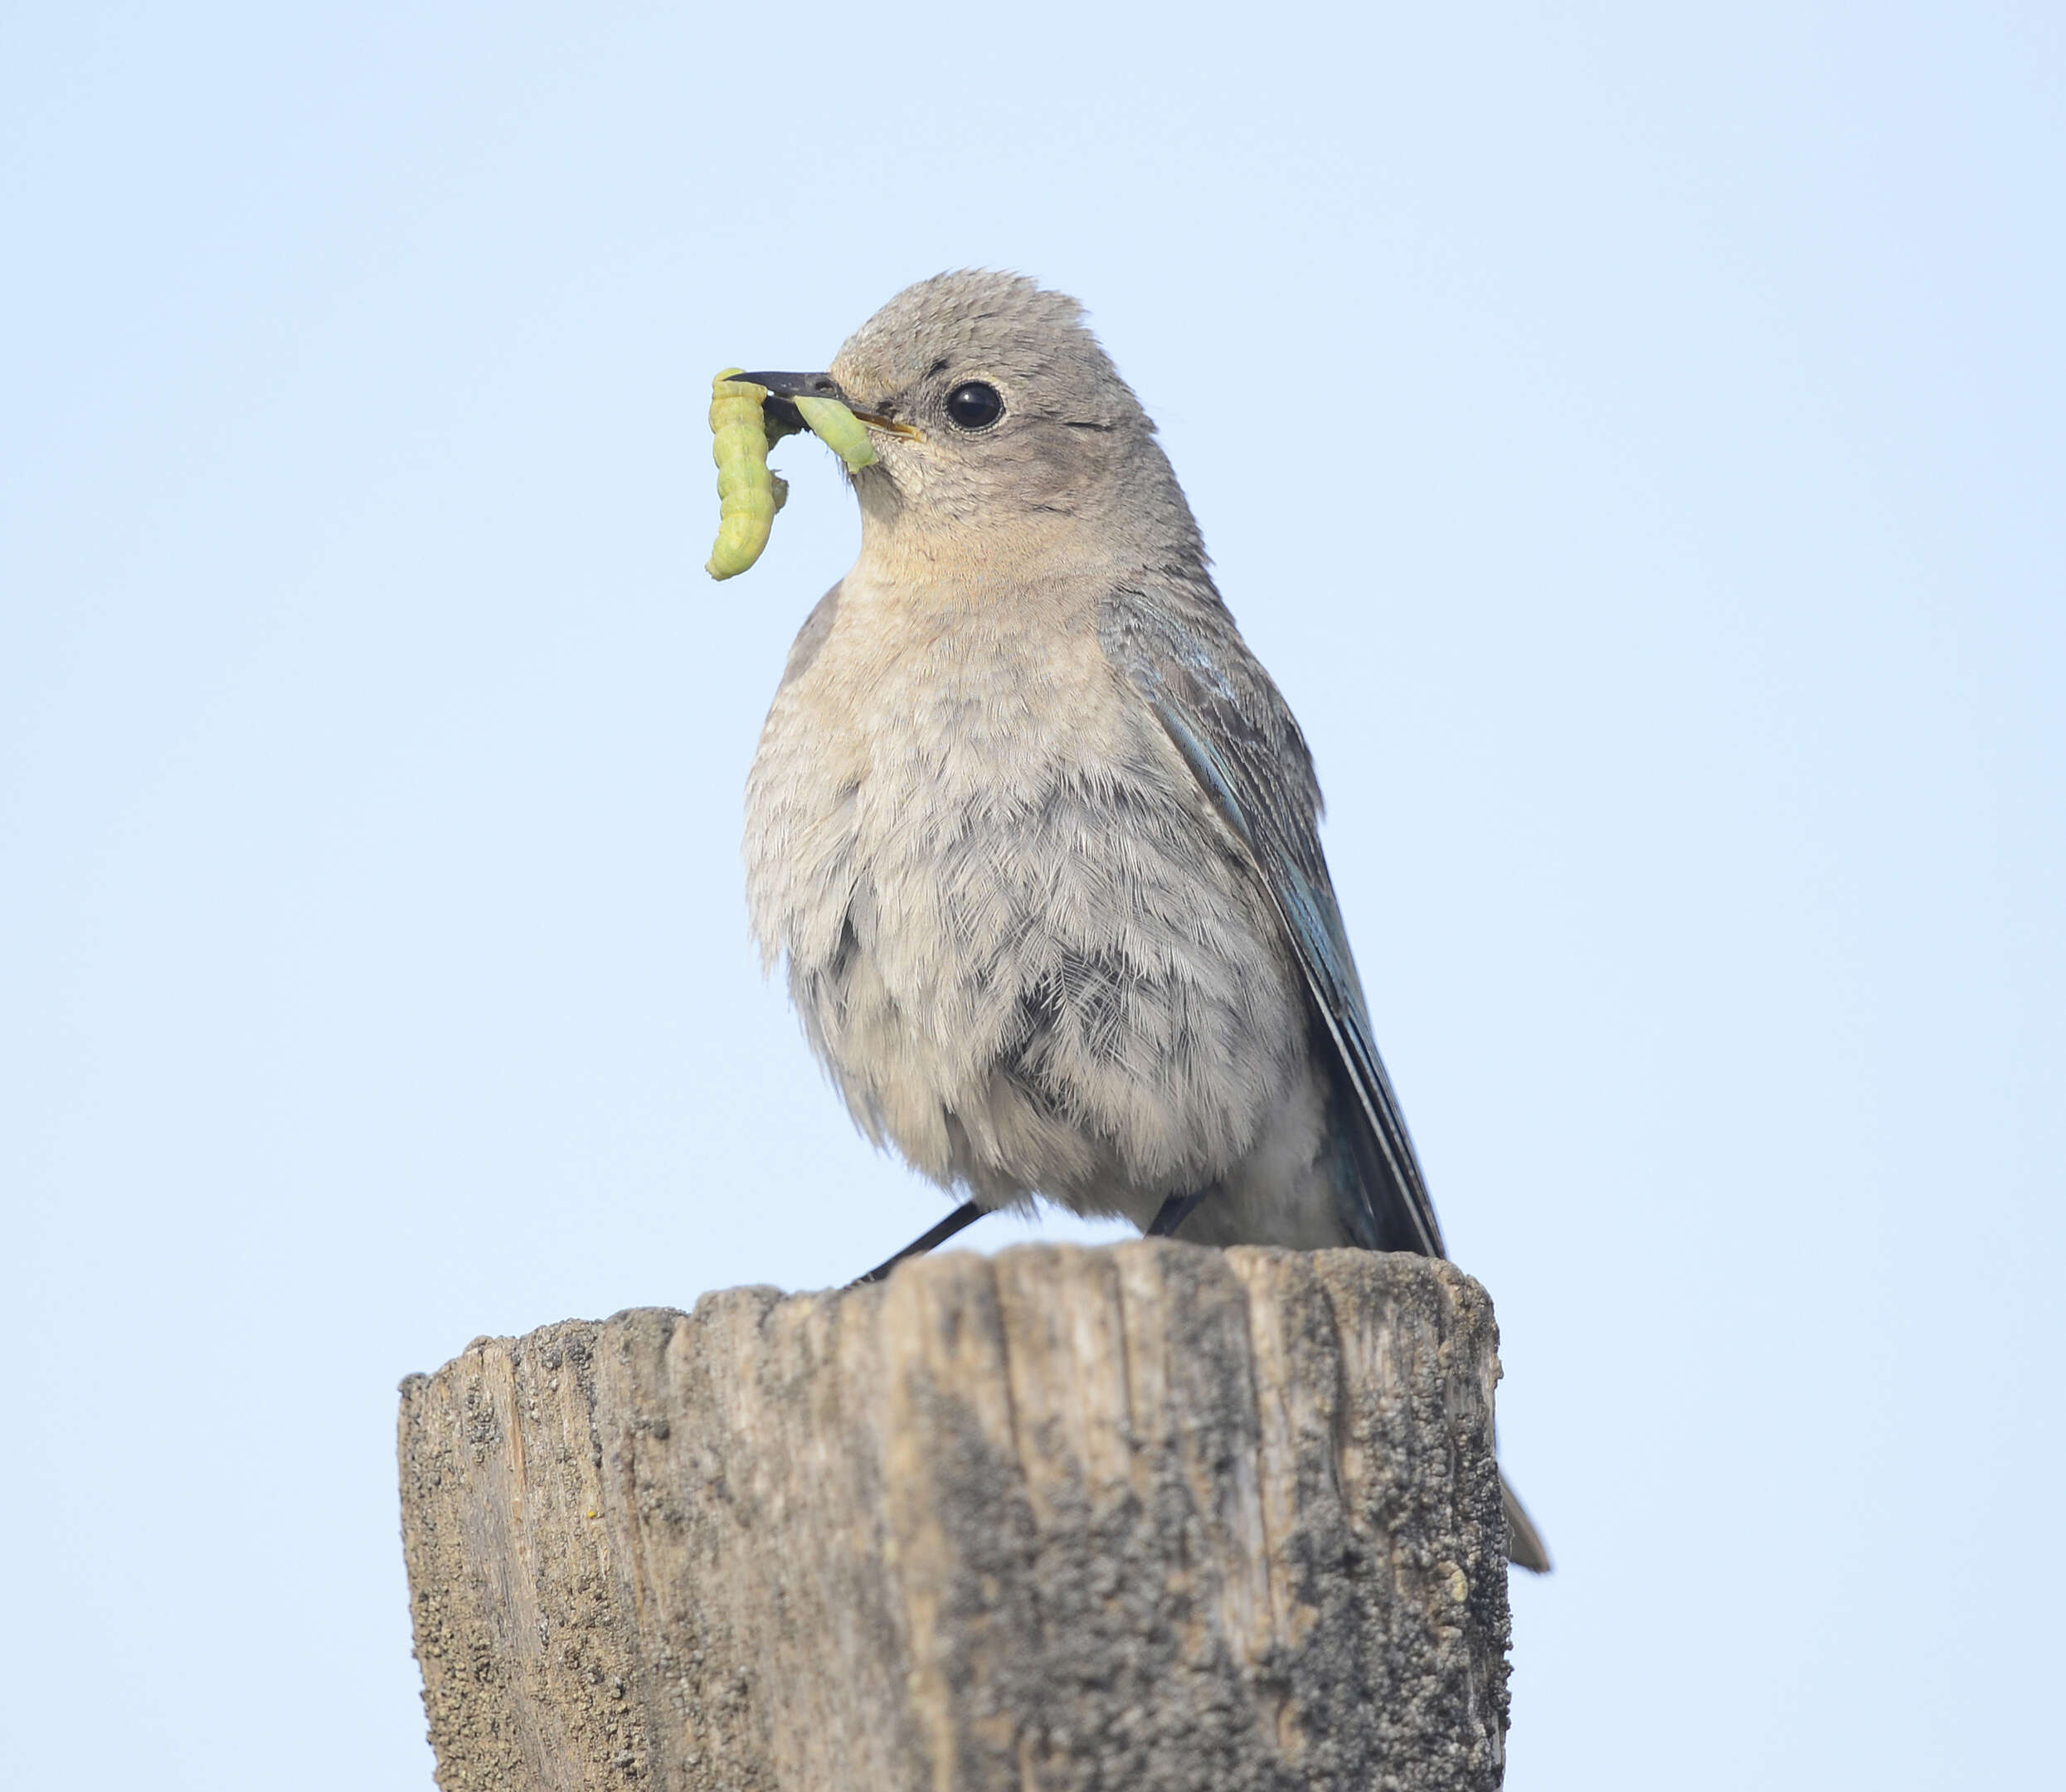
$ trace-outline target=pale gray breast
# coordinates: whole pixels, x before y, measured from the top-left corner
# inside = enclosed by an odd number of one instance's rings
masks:
[[[787,957],[791,990],[809,1034],[863,1124],[927,1173],[1001,1198],[1035,1188],[1064,1198],[1100,1180],[1165,1191],[1207,1183],[1245,1154],[1303,1051],[1303,1008],[1275,925],[1227,834],[1146,707],[1106,660],[1087,608],[1050,603],[1014,611],[889,599],[849,582],[821,603],[800,635],[749,779],[746,852],[750,908],[765,955]]]

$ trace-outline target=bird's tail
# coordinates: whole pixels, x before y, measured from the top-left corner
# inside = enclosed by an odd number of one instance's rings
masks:
[[[1552,1564],[1548,1552],[1537,1528],[1502,1470],[1500,1482],[1503,1505],[1508,1532],[1506,1553],[1509,1562],[1537,1573],[1550,1572]]]

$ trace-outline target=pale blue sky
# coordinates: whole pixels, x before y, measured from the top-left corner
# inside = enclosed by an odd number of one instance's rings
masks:
[[[0,1718],[10,1785],[243,1790],[429,1785],[395,1527],[394,1382],[493,1333],[757,1280],[809,1288],[850,1275],[941,1212],[941,1198],[856,1138],[748,948],[737,857],[741,779],[790,636],[858,537],[834,464],[808,441],[778,451],[795,492],[760,567],[713,586],[705,382],[721,364],[814,366],[899,286],[949,265],[1013,266],[1075,293],[1165,433],[1235,610],[1305,724],[1332,803],[1327,841],[1378,1024],[1456,1258],[1490,1288],[1503,1323],[1505,1454],[1559,1555],[1553,1579],[1515,1585],[1514,1789],[2034,1785],[2054,1766],[2058,1683],[2066,761],[2064,36],[2056,7],[1796,4],[1268,10],[1150,27],[1106,4],[981,20],[957,7],[715,9],[478,6],[13,7],[0,38],[0,1168],[12,1363]]]

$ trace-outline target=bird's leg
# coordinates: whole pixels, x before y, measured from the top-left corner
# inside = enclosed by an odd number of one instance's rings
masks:
[[[1153,1237],[1174,1237],[1179,1228],[1213,1190],[1209,1185],[1206,1189],[1191,1193],[1166,1197],[1144,1236]]]
[[[847,1285],[851,1288],[874,1283],[885,1278],[898,1262],[930,1251],[982,1217],[986,1210],[971,1201],[964,1202],[951,1213],[887,1260]]]

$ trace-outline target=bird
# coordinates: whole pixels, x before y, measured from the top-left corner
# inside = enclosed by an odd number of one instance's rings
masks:
[[[750,919],[766,969],[781,968],[807,1037],[863,1132],[964,1202],[874,1275],[989,1212],[1046,1201],[1198,1243],[1446,1253],[1421,1167],[1382,1057],[1318,834],[1322,802],[1310,751],[1287,702],[1244,641],[1212,577],[1202,534],[1150,419],[1069,298],[1017,273],[964,269],[911,284],[859,327],[823,372],[745,372],[766,391],[771,435],[798,427],[797,398],[834,398],[866,425],[877,458],[849,473],[863,526],[858,559],[809,614],[790,650],[747,778],[744,852]],[[1503,1474],[1510,1560],[1545,1571],[1548,1552]]]

